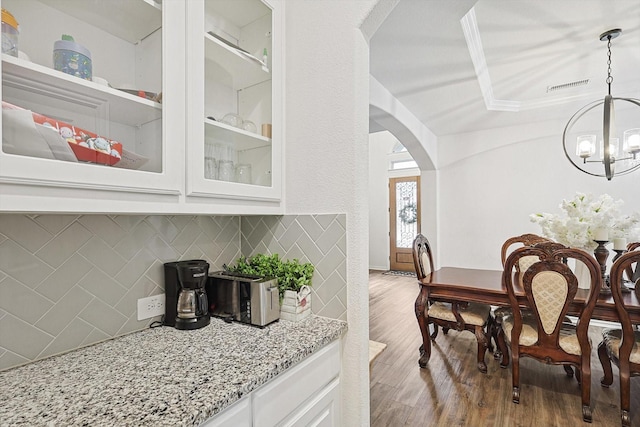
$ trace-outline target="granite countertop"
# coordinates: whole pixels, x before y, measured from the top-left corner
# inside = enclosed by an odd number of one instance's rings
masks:
[[[343,335],[347,329],[346,322],[313,316],[299,322],[279,321],[262,329],[239,323],[228,323],[213,317],[209,326],[191,331],[183,331],[168,327],[148,329],[0,373],[0,426],[196,426],[293,365]]]

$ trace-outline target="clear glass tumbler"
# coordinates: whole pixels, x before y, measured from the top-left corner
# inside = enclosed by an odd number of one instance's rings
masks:
[[[235,170],[235,181],[239,183],[252,184],[252,168],[250,164],[238,164]]]
[[[234,162],[230,160],[220,160],[218,166],[218,179],[222,181],[234,181],[235,175],[235,171]]]

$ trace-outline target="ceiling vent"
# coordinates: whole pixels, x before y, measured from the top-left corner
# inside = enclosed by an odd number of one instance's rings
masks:
[[[587,85],[589,83],[589,79],[583,79],[585,80],[581,80],[563,84],[550,86],[547,87],[547,93],[576,87],[581,86]]]

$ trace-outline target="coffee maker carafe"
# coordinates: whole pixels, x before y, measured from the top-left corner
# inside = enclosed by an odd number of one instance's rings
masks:
[[[209,264],[203,260],[191,260],[174,262],[164,264],[165,272],[165,290],[166,296],[164,324],[178,329],[187,330],[199,328],[210,324],[210,316],[208,310],[208,301],[205,287],[208,276]]]

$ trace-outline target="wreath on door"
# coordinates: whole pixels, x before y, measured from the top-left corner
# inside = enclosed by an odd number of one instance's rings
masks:
[[[417,206],[413,203],[409,203],[401,209],[399,213],[399,217],[402,222],[406,224],[411,224],[417,222]]]

